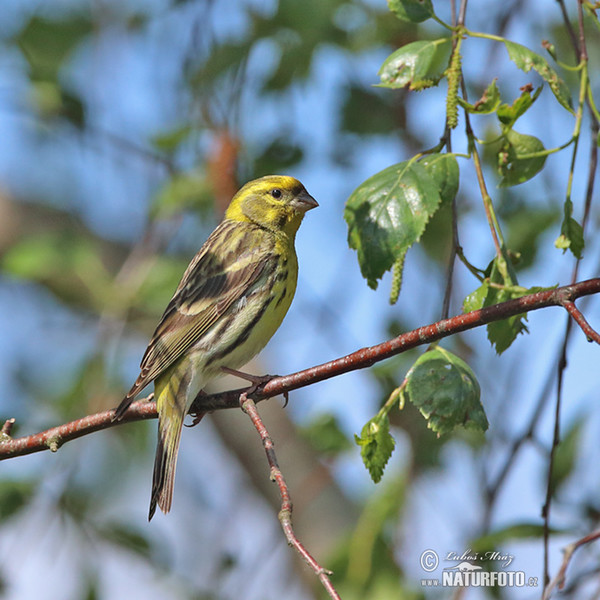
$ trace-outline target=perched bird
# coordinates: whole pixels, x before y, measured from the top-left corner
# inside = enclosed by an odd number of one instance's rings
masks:
[[[114,420],[121,419],[136,395],[154,380],[155,396],[159,416],[158,436],[149,513],[150,521],[158,505],[165,514],[171,507],[177,457],[183,421],[197,395],[209,381],[221,374],[224,369],[237,369],[246,363],[262,349],[279,327],[291,304],[296,288],[298,266],[294,244],[296,233],[306,212],[319,205],[298,180],[287,176],[267,176],[247,183],[233,197],[222,221],[213,232],[188,266],[150,341],[142,360],[138,378],[115,412]]]

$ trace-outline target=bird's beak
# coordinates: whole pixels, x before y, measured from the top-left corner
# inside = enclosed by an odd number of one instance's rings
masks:
[[[294,198],[293,203],[297,209],[303,212],[306,212],[310,210],[319,206],[316,200],[306,191],[303,191]]]

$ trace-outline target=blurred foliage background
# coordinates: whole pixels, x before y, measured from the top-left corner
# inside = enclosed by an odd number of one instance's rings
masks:
[[[297,240],[301,272],[296,300],[280,331],[251,371],[286,373],[323,362],[440,318],[451,239],[451,206],[443,205],[429,224],[421,244],[408,252],[400,301],[389,306],[389,275],[376,292],[367,288],[349,245],[342,212],[347,198],[368,176],[436,144],[444,132],[446,86],[418,92],[377,88],[377,71],[389,54],[408,43],[449,34],[432,20],[417,24],[396,19],[382,0],[188,0],[64,1],[6,0],[0,30],[0,344],[0,418],[16,417],[13,435],[25,435],[117,404],[134,379],[146,342],[188,262],[220,218],[232,194],[246,180],[269,173],[288,173],[300,178],[321,206],[309,215]],[[541,592],[543,563],[541,507],[545,498],[554,422],[557,363],[567,318],[557,308],[529,315],[528,329],[500,358],[489,345],[484,329],[456,336],[446,344],[469,363],[478,376],[491,429],[484,436],[466,430],[436,438],[414,407],[390,415],[397,446],[381,484],[371,483],[352,438],[402,380],[420,349],[357,373],[292,393],[288,409],[275,399],[260,405],[294,498],[296,533],[323,565],[335,571],[333,580],[344,599],[445,598],[421,585],[420,553],[431,547],[439,554],[489,547],[515,556],[511,567],[539,580],[537,590],[468,590],[463,597],[532,597]],[[276,517],[279,502],[256,434],[241,412],[228,410],[183,433],[173,513],[146,523],[156,423],[120,426],[70,443],[60,450],[3,462],[0,472],[0,596],[21,600],[50,594],[62,598],[187,598],[304,599],[324,596],[315,578],[286,545]],[[561,564],[560,547],[598,526],[598,461],[597,351],[576,330],[571,339],[560,420],[564,431],[551,475],[553,507],[549,556],[551,573]],[[483,153],[485,173],[522,286],[568,284],[575,258],[554,248],[561,224],[571,154],[549,155],[545,167],[531,182],[498,188],[497,147]],[[471,0],[467,14],[468,27],[510,38],[542,53],[541,40],[550,39],[560,60],[572,64],[572,47],[560,8],[576,23],[576,2]],[[498,44],[472,38],[463,45],[463,68],[472,103],[497,76],[502,100],[510,105],[524,85],[544,83],[537,74],[518,71]],[[494,255],[472,165],[463,160],[457,206],[461,244],[470,261],[484,270]],[[519,126],[552,148],[568,141],[574,123],[546,87]],[[597,589],[598,550],[591,546],[582,551],[570,572],[572,598]],[[593,205],[579,279],[598,274],[598,208]],[[581,220],[591,142],[586,132],[574,173],[574,218]],[[450,314],[460,313],[463,298],[480,285],[467,269],[456,265]],[[588,41],[590,65],[598,64],[598,30],[590,23]],[[478,136],[493,139],[497,121],[478,115]],[[561,69],[572,99],[578,96],[577,74]],[[581,302],[590,320],[598,322],[598,300]],[[436,2],[436,11],[449,23],[451,3]],[[466,140],[456,135],[453,151],[467,152]]]

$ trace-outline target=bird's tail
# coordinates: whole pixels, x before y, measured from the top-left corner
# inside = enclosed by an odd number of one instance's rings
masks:
[[[168,513],[171,507],[177,459],[183,422],[187,411],[186,402],[186,395],[187,379],[185,369],[175,369],[167,372],[155,381],[155,394],[159,416],[158,431],[158,440],[154,465],[152,489],[149,512],[149,521],[153,517],[157,504],[163,513]]]

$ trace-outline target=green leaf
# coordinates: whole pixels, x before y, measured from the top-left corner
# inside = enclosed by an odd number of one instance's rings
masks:
[[[449,48],[449,38],[441,38],[436,40],[412,42],[400,48],[390,55],[384,62],[378,73],[381,82],[378,86],[396,89],[407,87],[412,90],[422,89],[435,84],[439,78],[439,69],[442,62],[443,52]]]
[[[483,307],[483,303],[488,294],[489,286],[488,281],[484,281],[481,285],[465,298],[463,302],[463,311],[465,313],[480,309]]]
[[[355,435],[355,441],[361,448],[361,455],[364,464],[368,471],[374,483],[378,483],[381,479],[386,465],[395,447],[395,442],[389,431],[389,421],[387,416],[377,416],[365,424],[361,432],[361,437]]]
[[[574,112],[572,106],[569,90],[565,83],[548,63],[545,58],[522,45],[508,40],[503,40],[507,49],[509,57],[521,71],[528,72],[533,69],[548,83],[553,93],[560,104],[572,113]]]
[[[520,96],[516,98],[512,105],[502,104],[497,108],[497,116],[500,122],[507,128],[511,128],[519,117],[525,113],[537,99],[541,92],[542,88],[541,86],[537,88],[532,96],[530,86],[525,86]]]
[[[320,453],[330,456],[335,456],[351,448],[351,443],[346,435],[341,429],[338,421],[334,414],[322,414],[306,426],[302,427],[300,430],[301,435]]]
[[[488,339],[499,355],[510,347],[519,334],[524,333],[528,333],[528,329],[524,322],[526,315],[517,315],[504,320],[492,322],[487,325],[487,331]],[[513,299],[509,293],[501,290],[497,290],[497,294],[493,296],[490,294],[492,300],[492,304],[504,302]]]
[[[488,114],[496,111],[500,103],[500,95],[496,83],[497,79],[494,79],[488,86],[478,101],[473,104],[471,104],[458,97],[459,104],[469,112],[475,114]]]
[[[498,265],[499,263],[497,256],[492,262],[492,266],[488,281],[505,287],[498,287],[489,285],[487,294],[482,306],[490,306],[516,298],[520,297],[528,293],[528,290],[516,287],[516,278],[512,277],[510,271],[503,275]],[[526,314],[519,314],[500,321],[491,322],[487,326],[487,332],[489,340],[495,348],[496,352],[500,354],[506,350],[514,341],[519,334],[528,331],[524,321]]]
[[[459,169],[457,161],[452,155],[446,154],[430,154],[423,157],[419,162],[420,165],[424,166],[429,175],[437,185],[442,202],[451,203],[458,191],[459,183]]]
[[[561,227],[561,233],[555,242],[555,247],[564,251],[569,249],[576,258],[581,258],[583,249],[585,245],[582,226],[572,217],[573,205],[571,199],[566,199],[564,206],[564,218]]]
[[[546,159],[545,155],[527,158],[520,158],[518,157],[544,151],[544,147],[541,141],[537,137],[519,133],[511,129],[505,132],[504,143],[498,155],[498,169],[501,176],[499,187],[508,187],[520,184],[532,178],[543,168]]]
[[[431,18],[434,14],[434,12],[431,0],[388,0],[388,6],[391,12],[400,20],[415,23],[419,23]]]
[[[472,370],[462,359],[445,349],[438,346],[420,356],[408,372],[403,397],[413,403],[419,410],[428,422],[428,427],[440,435],[451,432],[458,426],[464,426],[482,432],[488,429],[488,422],[480,398],[480,386]]]
[[[348,226],[348,241],[351,248],[357,250],[361,271],[370,286],[375,289],[379,278],[404,256],[409,247],[419,240],[429,220],[441,203],[456,194],[459,176],[458,165],[454,157],[446,154],[433,154],[418,162],[407,161],[390,167],[371,177],[357,188],[347,201],[344,216]]]
[[[489,282],[497,283],[507,287],[498,287],[490,285],[487,281],[474,293],[482,293],[484,286],[487,286],[487,294],[482,306],[489,306],[504,302],[541,291],[555,289],[556,286],[544,287],[535,286],[527,289],[512,285],[511,281],[516,283],[516,279],[512,279],[509,273],[505,278],[501,275],[497,266],[497,257],[492,263],[492,271],[489,277]],[[487,329],[488,338],[499,354],[505,351],[513,342],[520,333],[527,333],[528,330],[524,322],[527,318],[526,312],[502,320],[489,323]]]

